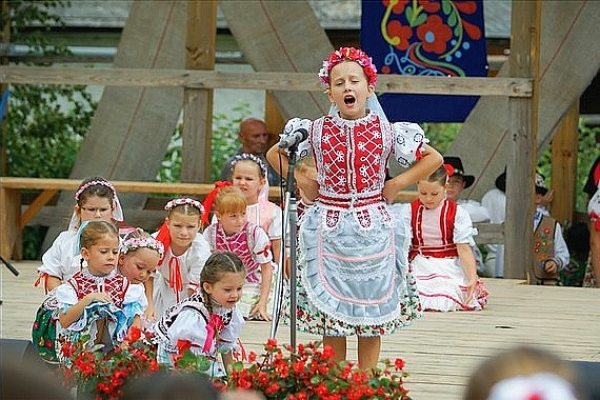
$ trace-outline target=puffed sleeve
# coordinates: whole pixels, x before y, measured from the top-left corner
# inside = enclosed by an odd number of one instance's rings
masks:
[[[58,309],[63,313],[67,311],[70,307],[78,302],[78,297],[76,292],[72,285],[67,283],[63,283],[55,288],[48,296],[54,296],[58,304]]]
[[[235,351],[239,350],[238,340],[241,334],[242,329],[245,323],[242,315],[238,308],[236,307],[232,315],[232,319],[225,329],[220,333],[219,337],[219,341],[218,345],[220,353],[234,350]]]
[[[454,230],[454,243],[463,243],[474,244],[473,237],[477,232],[473,226],[470,216],[467,211],[460,205],[458,205],[455,219]]]
[[[270,240],[281,239],[282,223],[282,216],[281,209],[275,204],[269,201],[268,204],[271,209],[272,215],[272,219],[267,233]]]
[[[253,250],[251,249],[254,256],[254,260],[260,264],[269,263],[272,261],[272,256],[270,250],[270,241],[267,235],[261,227],[256,226],[253,230],[254,238],[255,241]]]
[[[298,158],[302,158],[313,154],[312,149],[311,143],[311,139],[312,121],[308,119],[293,118],[288,121],[284,127],[283,132],[280,136],[281,139],[292,134],[300,129],[304,129],[309,133],[308,140],[305,140],[300,143],[297,148],[297,154]]]
[[[193,344],[192,351],[197,354],[201,354],[200,350],[203,348],[207,337],[206,321],[202,315],[196,311],[191,309],[182,309],[169,328],[168,333],[169,343],[172,347],[176,347],[178,340],[185,340],[190,342]]]
[[[38,271],[63,280],[70,278],[74,272],[78,270],[79,255],[76,250],[76,243],[77,237],[75,231],[65,231],[60,233],[51,246],[42,256],[42,264],[38,269]]]
[[[393,136],[395,141],[393,149],[395,159],[399,163],[401,167],[405,168],[421,157],[419,153],[423,144],[430,142],[425,136],[423,129],[418,124],[406,122],[397,122],[392,124]]]
[[[211,254],[211,250],[209,245],[205,238],[201,234],[197,234],[196,237],[192,243],[190,249],[188,249],[189,255],[186,253],[185,263],[189,266],[186,278],[188,284],[187,288],[189,289],[196,290],[199,284],[201,273],[206,261]]]
[[[203,237],[208,244],[209,246],[209,251],[213,252],[216,251],[216,227],[217,223],[214,223],[210,225],[203,231]]]
[[[141,284],[130,284],[126,291],[122,307],[125,314],[127,318],[127,325],[131,326],[132,323],[135,316],[141,316],[144,312],[148,306],[148,302],[147,298],[145,294],[145,290],[144,285],[140,283]]]

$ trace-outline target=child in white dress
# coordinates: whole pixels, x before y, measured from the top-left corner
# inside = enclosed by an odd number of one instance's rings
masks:
[[[61,232],[52,245],[42,256],[42,264],[38,269],[39,276],[35,284],[37,287],[43,280],[44,288],[47,293],[74,275],[81,268],[79,252],[77,248],[77,232],[82,222],[92,220],[101,220],[123,222],[123,213],[114,186],[108,181],[99,177],[92,177],[83,180],[74,196],[76,202],[68,230]]]
[[[83,344],[87,350],[96,344],[103,344],[102,352],[107,353],[121,343],[131,326],[141,327],[141,317],[147,305],[143,285],[133,285],[116,270],[119,256],[119,236],[117,227],[112,222],[102,221],[84,221],[79,229],[78,240],[82,258],[87,262],[87,266],[49,293],[41,308],[47,313],[52,313],[51,319],[56,325],[56,343],[41,343],[39,339],[34,341],[38,347],[51,346],[55,348],[64,341],[75,342],[89,336],[88,340]],[[34,324],[34,340],[36,327]],[[40,353],[47,349],[41,348]],[[56,355],[60,358],[58,351]]]
[[[166,203],[164,208],[167,213],[165,221],[154,236],[163,244],[165,251],[164,256],[159,262],[159,267],[154,277],[150,279],[153,283],[154,313],[146,312],[147,317],[160,316],[169,307],[196,292],[199,286],[200,274],[205,263],[211,252],[207,243],[199,232],[204,208],[199,201],[189,198],[177,198]]]
[[[211,375],[222,376],[233,361],[232,351],[238,348],[237,343],[245,321],[236,306],[241,298],[246,271],[242,262],[235,254],[227,252],[215,252],[207,260],[201,274],[199,292],[170,307],[161,317],[154,329],[158,340],[157,359],[160,363],[175,366],[185,350],[190,350],[193,354],[206,356],[213,362],[209,371]],[[220,353],[224,368],[217,359]]]
[[[418,181],[417,186],[418,198],[411,203],[400,205],[402,218],[410,225],[412,236],[409,259],[413,271],[416,277],[421,304],[424,310],[435,311],[470,311],[483,309],[487,301],[487,291],[482,281],[478,278],[474,255],[471,248],[474,231],[468,212],[453,200],[447,198],[445,190],[448,177],[447,167],[452,170],[451,166],[442,166],[427,178]]]
[[[227,251],[235,253],[242,260],[247,272],[242,298],[239,305],[240,310],[245,319],[255,318],[270,321],[271,317],[268,310],[272,308],[273,286],[273,266],[269,239],[261,227],[247,220],[246,213],[246,198],[239,188],[230,185],[228,186],[218,185],[212,195],[207,196],[206,210],[213,209],[217,218],[218,222],[207,227],[203,234],[212,252],[219,251]]]
[[[153,285],[150,284],[150,278],[156,273],[156,269],[159,261],[164,255],[164,248],[162,243],[140,228],[137,228],[125,236],[120,245],[120,253],[118,263],[118,271],[130,281],[130,283],[143,285],[146,297],[149,305],[145,312],[147,312],[151,304],[153,309]],[[153,320],[152,315],[146,314],[144,320],[148,319]]]

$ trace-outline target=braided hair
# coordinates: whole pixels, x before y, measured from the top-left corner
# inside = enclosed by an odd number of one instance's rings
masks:
[[[210,314],[213,314],[212,302],[208,294],[204,289],[203,284],[205,283],[214,284],[223,278],[224,274],[228,273],[241,274],[245,276],[246,270],[240,258],[235,254],[231,252],[213,252],[206,261],[201,273],[200,280],[200,287],[204,302]]]

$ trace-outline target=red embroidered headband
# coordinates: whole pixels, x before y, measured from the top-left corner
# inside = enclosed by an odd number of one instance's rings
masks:
[[[333,68],[334,67],[344,61],[353,61],[358,63],[362,67],[365,74],[370,85],[375,85],[377,81],[377,70],[371,58],[362,50],[351,47],[342,47],[331,53],[327,59],[323,61],[323,65],[319,72],[319,78],[322,84],[328,89],[330,88],[330,73]]]

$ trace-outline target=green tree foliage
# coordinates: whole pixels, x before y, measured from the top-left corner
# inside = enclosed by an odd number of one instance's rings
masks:
[[[89,127],[96,106],[85,86],[29,85],[15,85],[10,88],[11,94],[3,124],[2,154],[6,161],[3,165],[2,175],[12,176],[61,178],[68,177],[73,165],[82,140]],[[13,0],[9,2],[9,14],[1,16],[3,25],[10,24],[11,42],[28,45],[30,55],[47,56],[63,56],[71,54],[64,44],[50,44],[43,34],[51,29],[58,29],[64,26],[63,20],[52,12],[58,8],[71,6],[69,1],[57,1]],[[43,62],[32,62],[24,64],[50,66]]]

